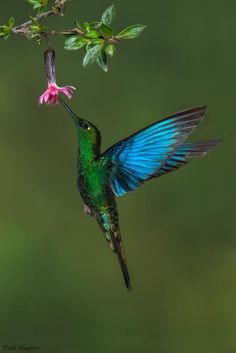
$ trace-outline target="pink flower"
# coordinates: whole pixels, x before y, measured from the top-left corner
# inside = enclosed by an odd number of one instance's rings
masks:
[[[54,105],[58,103],[59,92],[65,94],[70,100],[72,97],[73,92],[76,88],[72,86],[67,86],[59,87],[56,82],[55,65],[55,53],[53,49],[49,48],[45,51],[44,55],[45,71],[48,84],[47,90],[39,97],[39,104],[41,104]]]
[[[72,98],[73,90],[75,90],[75,87],[71,86],[68,86],[60,87],[54,82],[48,82],[48,87],[46,91],[39,97],[39,104],[41,104],[54,105],[58,103],[58,97],[59,93],[63,93],[64,94],[70,99]]]

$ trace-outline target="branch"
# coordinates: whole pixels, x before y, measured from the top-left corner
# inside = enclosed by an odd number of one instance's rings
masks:
[[[57,36],[64,35],[62,36],[69,35],[79,35],[82,37],[86,37],[86,33],[81,30],[77,28],[72,28],[74,29],[70,29],[62,31],[54,31],[56,30],[50,31],[43,31],[38,34],[38,37],[44,37],[46,38],[52,36]],[[12,34],[17,35],[22,35],[28,37],[29,37],[33,34],[32,33],[31,29],[22,27],[20,28],[15,28]],[[120,39],[115,36],[108,38],[104,36],[99,37],[109,44],[116,44],[120,43]]]
[[[111,26],[115,18],[115,6],[112,5],[105,9],[101,17],[98,21],[86,22],[80,24],[76,21],[74,28],[59,30],[48,29],[41,21],[53,15],[63,15],[63,10],[65,10],[70,0],[54,0],[54,6],[46,12],[48,0],[28,0],[34,9],[38,8],[40,12],[29,20],[19,25],[14,26],[15,22],[14,17],[10,17],[6,25],[0,26],[0,39],[6,39],[11,35],[18,35],[26,37],[28,39],[34,39],[40,44],[44,38],[49,46],[49,38],[52,36],[64,36],[64,48],[67,50],[78,50],[82,48],[84,49],[85,55],[83,61],[83,66],[86,67],[96,62],[98,66],[106,72],[108,69],[108,57],[112,58],[116,50],[116,44],[118,44],[122,41],[136,38],[142,33],[145,28],[145,26],[141,24],[132,25],[127,27],[117,34],[115,34]]]
[[[29,20],[25,22],[20,25],[13,27],[11,31],[11,34],[16,35],[16,34],[20,34],[28,36],[31,31],[30,32],[29,28],[34,22],[38,22],[48,17],[55,15],[61,15],[63,10],[65,10],[66,7],[69,1],[70,0],[55,0],[54,7],[50,10],[41,14],[39,14],[30,20]],[[2,37],[0,37],[0,38],[4,38]]]

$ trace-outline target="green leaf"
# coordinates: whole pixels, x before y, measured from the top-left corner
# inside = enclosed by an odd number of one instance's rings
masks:
[[[90,40],[91,47],[95,45],[101,44],[102,46],[104,44],[104,40],[100,38],[98,38],[96,39]]]
[[[83,24],[83,26],[84,30],[88,33],[93,30],[92,25],[90,23],[86,22]]]
[[[99,29],[101,25],[101,22],[95,21],[94,21],[90,23],[90,27],[91,25],[92,29],[96,30],[100,30]]]
[[[144,30],[146,26],[145,25],[137,24],[138,25],[133,25],[126,28],[122,31],[116,36],[119,39],[133,39],[139,36]]]
[[[108,26],[102,23],[100,29],[101,33],[105,36],[109,38],[110,37],[113,35],[112,29]]]
[[[14,27],[15,21],[14,17],[10,17],[9,21],[8,22],[9,28],[12,29]]]
[[[77,21],[75,21],[75,24],[76,28],[77,28],[82,31],[84,30],[82,25]]]
[[[103,42],[102,44],[98,44],[94,46],[93,47],[88,49],[83,61],[83,66],[86,67],[87,67],[96,61],[96,60],[100,54],[103,48]]]
[[[4,39],[7,39],[11,33],[12,29],[13,28],[15,23],[15,19],[12,17],[10,17],[8,21],[8,23],[9,24],[0,26],[0,37],[4,37]]]
[[[46,31],[47,29],[47,27],[39,24],[32,24],[30,27],[32,33],[31,34],[30,38],[32,39],[39,36],[39,34],[40,34]]]
[[[87,41],[86,39],[78,36],[71,36],[65,40],[64,47],[67,50],[77,50],[81,48],[86,45]]]
[[[109,44],[106,48],[105,50],[107,55],[111,57],[113,57],[114,54],[116,49],[114,44]]]
[[[36,20],[38,19],[31,16],[29,16],[30,20],[31,18],[32,24],[37,25],[39,26],[40,24],[38,20]]]
[[[103,12],[103,14],[101,20],[101,22],[107,26],[109,26],[110,27],[115,18],[115,8],[114,4],[110,6]]]
[[[33,6],[33,9],[39,9],[41,11],[45,11],[47,8],[48,4],[48,0],[26,0],[29,4]]]
[[[10,34],[10,30],[9,26],[3,25],[4,26],[0,26],[0,37],[4,37],[4,39],[7,39],[8,38]]]
[[[91,31],[90,32],[86,34],[86,37],[90,39],[95,39],[99,38],[100,34],[96,31],[93,30]]]
[[[26,0],[29,4],[33,6],[37,6],[39,4],[40,6],[40,0]]]
[[[35,4],[33,7],[33,9],[36,9],[34,10],[39,9],[42,7],[41,4],[37,3],[39,4]]]
[[[97,58],[96,61],[99,67],[106,72],[108,71],[108,67],[107,56],[104,50],[103,49]]]

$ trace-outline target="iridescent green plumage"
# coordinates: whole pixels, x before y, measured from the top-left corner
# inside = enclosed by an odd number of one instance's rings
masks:
[[[217,145],[220,141],[216,140],[193,143],[184,142],[204,117],[206,110],[205,106],[182,111],[151,125],[119,142],[101,154],[101,138],[99,130],[91,123],[75,115],[60,97],[61,102],[69,113],[74,122],[78,139],[78,187],[82,198],[85,204],[85,212],[89,214],[96,219],[107,241],[118,257],[125,281],[126,287],[130,289],[130,280],[120,234],[115,196],[121,196],[130,191],[137,189],[141,184],[150,179],[161,176],[178,169],[187,164],[190,158],[203,156]]]
[[[100,154],[101,144],[101,138],[99,130],[94,125],[87,121],[76,116],[60,97],[61,102],[70,114],[74,122],[78,139],[78,160],[77,165],[78,175],[77,184],[82,198],[85,204],[85,212],[89,214],[96,219],[101,230],[110,246],[116,253],[121,267],[127,289],[130,289],[130,280],[120,234],[118,219],[118,215],[115,196],[109,185],[109,180],[111,176],[111,170],[105,166],[104,160],[97,160]]]

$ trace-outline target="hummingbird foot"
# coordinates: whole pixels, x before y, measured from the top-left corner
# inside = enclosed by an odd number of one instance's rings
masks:
[[[85,205],[84,206],[84,212],[87,216],[88,215],[92,216],[92,212],[89,206]]]

